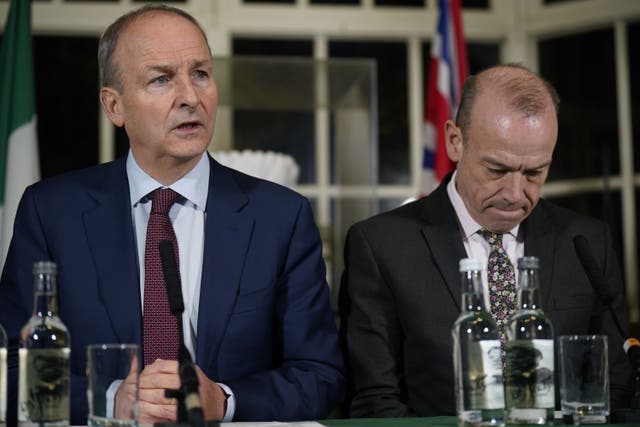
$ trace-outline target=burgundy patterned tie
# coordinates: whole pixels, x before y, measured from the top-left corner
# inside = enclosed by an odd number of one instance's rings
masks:
[[[152,363],[157,359],[176,360],[178,355],[179,336],[176,316],[171,315],[158,245],[161,240],[168,240],[172,242],[176,261],[179,265],[177,240],[168,213],[178,196],[176,192],[168,188],[164,189],[158,188],[152,194],[152,207],[148,222],[145,251],[145,276],[143,318],[143,350],[145,366]]]

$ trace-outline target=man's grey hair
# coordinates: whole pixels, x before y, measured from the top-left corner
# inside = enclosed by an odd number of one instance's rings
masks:
[[[201,26],[195,18],[183,10],[170,6],[158,4],[148,4],[125,14],[120,17],[107,28],[99,41],[98,54],[100,87],[112,87],[122,93],[122,84],[121,73],[114,58],[114,54],[120,37],[129,26],[143,16],[148,14],[159,13],[165,13],[174,14],[187,20],[193,24],[199,30],[208,46],[211,55],[211,52],[206,35]]]

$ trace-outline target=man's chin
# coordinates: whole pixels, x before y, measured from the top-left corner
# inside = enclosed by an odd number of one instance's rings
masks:
[[[505,233],[510,231],[521,223],[529,214],[523,210],[512,211],[494,210],[494,212],[488,222],[489,222],[492,231],[500,233]]]

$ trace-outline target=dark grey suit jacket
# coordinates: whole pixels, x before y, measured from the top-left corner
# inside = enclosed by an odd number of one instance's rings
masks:
[[[358,223],[349,230],[345,252],[345,266],[340,293],[341,331],[351,376],[349,411],[353,417],[386,417],[455,415],[451,328],[460,311],[461,295],[458,260],[467,256],[455,212],[446,191],[449,176],[430,196]],[[555,335],[601,333],[609,335],[611,395],[612,407],[627,407],[631,372],[622,349],[623,339],[616,330],[611,316],[600,304],[574,249],[573,238],[578,234],[586,237],[604,278],[616,292],[614,307],[626,326],[626,312],[619,266],[612,247],[610,232],[604,223],[569,211],[542,199],[522,225],[525,238],[525,254],[539,257],[541,265],[541,305],[554,324]]]

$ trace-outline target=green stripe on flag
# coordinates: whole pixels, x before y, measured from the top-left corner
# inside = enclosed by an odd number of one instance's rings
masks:
[[[0,205],[4,204],[5,198],[5,185],[6,179],[8,143],[10,134],[18,127],[30,121],[35,113],[35,103],[32,55],[31,19],[30,0],[11,0],[9,12],[0,48]]]

